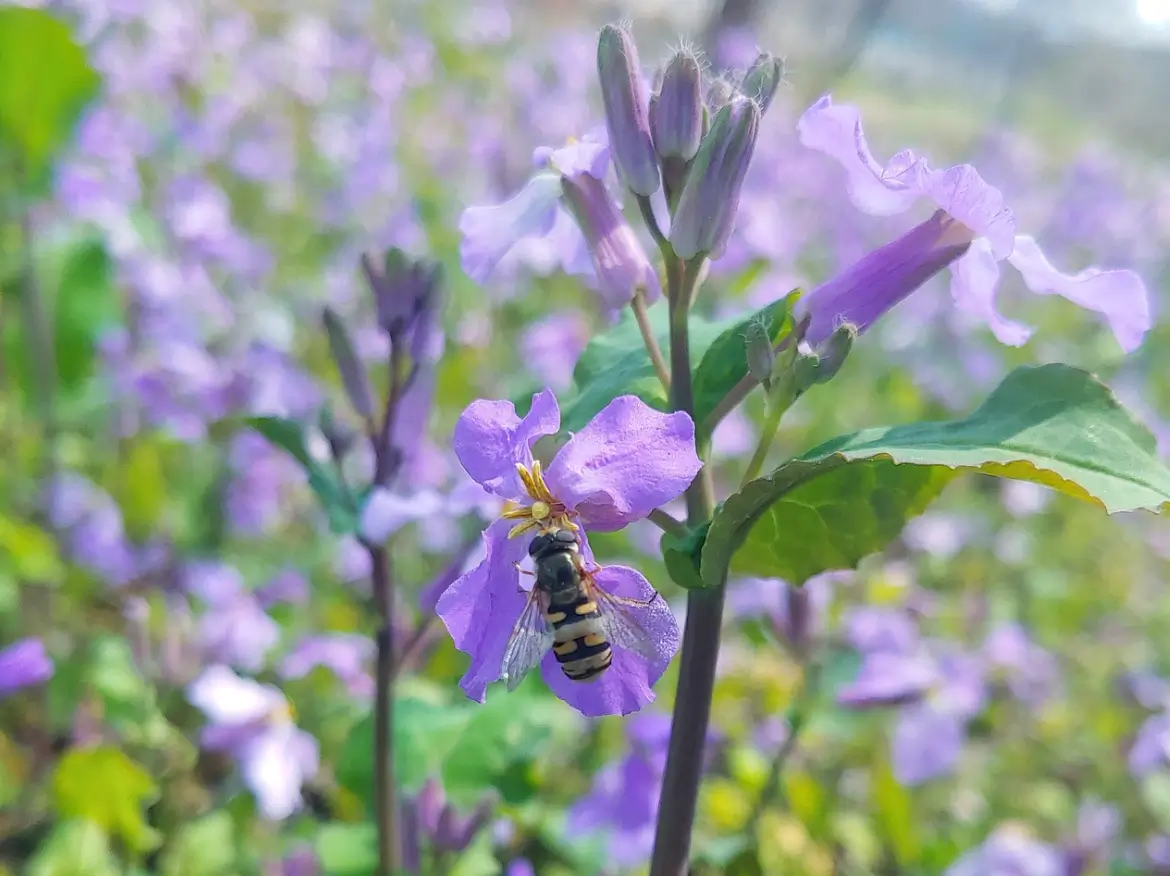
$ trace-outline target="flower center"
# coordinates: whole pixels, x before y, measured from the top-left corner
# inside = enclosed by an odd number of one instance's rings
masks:
[[[554,497],[544,479],[540,461],[534,461],[531,467],[517,462],[516,469],[526,493],[533,501],[527,506],[518,504],[503,511],[502,518],[519,521],[509,532],[509,537],[516,537],[532,529],[538,529],[542,532],[560,528],[577,530],[578,526],[570,519],[576,514]]]

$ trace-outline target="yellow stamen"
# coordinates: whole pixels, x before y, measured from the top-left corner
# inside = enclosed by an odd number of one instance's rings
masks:
[[[506,502],[500,515],[503,519],[519,521],[509,532],[509,537],[515,537],[534,529],[545,532],[560,528],[578,531],[580,527],[570,519],[576,515],[554,496],[545,480],[541,463],[534,460],[531,466],[515,463],[516,471],[526,493],[532,500],[530,505],[525,506],[513,501]]]

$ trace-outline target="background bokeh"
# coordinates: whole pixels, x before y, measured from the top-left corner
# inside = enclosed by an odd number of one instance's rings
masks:
[[[796,140],[797,115],[825,90],[859,106],[879,157],[911,145],[942,163],[973,162],[1062,268],[1133,267],[1149,284],[1156,324],[1140,350],[1124,358],[1106,327],[1071,304],[1004,282],[1003,311],[1039,328],[1027,346],[1009,349],[951,307],[945,281],[932,281],[862,339],[833,385],[798,402],[774,446],[776,460],[853,428],[965,414],[1015,365],[1061,360],[1100,374],[1165,445],[1170,439],[1166,252],[1170,239],[1170,11],[1152,0],[806,0],[612,3],[323,0],[71,0],[41,4],[70,25],[101,78],[101,90],[34,199],[4,170],[0,263],[0,646],[39,638],[54,666],[51,677],[0,700],[0,874],[367,874],[372,872],[370,738],[374,617],[366,556],[346,523],[324,519],[302,469],[243,422],[250,415],[302,420],[312,454],[324,459],[321,406],[352,428],[319,315],[327,303],[344,317],[380,388],[386,348],[357,259],[392,246],[443,265],[444,343],[419,420],[427,436],[395,486],[407,509],[389,541],[400,585],[400,640],[412,643],[398,686],[396,750],[401,793],[418,812],[423,874],[626,874],[646,871],[676,673],[659,682],[657,702],[634,717],[585,720],[533,680],[471,704],[456,685],[467,663],[432,616],[436,589],[476,546],[486,508],[449,451],[454,420],[473,398],[521,399],[542,385],[569,392],[576,355],[607,321],[593,292],[536,245],[515,253],[485,286],[460,269],[458,219],[465,206],[503,201],[530,176],[533,150],[584,134],[601,121],[595,66],[597,26],[631,17],[646,65],[659,65],[682,40],[704,46],[712,71],[747,66],[759,46],[787,57],[787,76],[762,128],[731,249],[712,269],[700,309],[723,317],[761,306],[797,286],[811,288],[907,228],[910,220],[866,217],[850,206],[838,168]],[[794,626],[793,592],[778,580],[732,582],[694,850],[699,874],[1042,876],[1170,872],[1170,603],[1164,597],[1170,530],[1152,514],[1113,516],[1031,485],[973,477],[958,481],[883,554],[809,583]],[[189,685],[216,664],[279,689],[288,702],[260,720],[300,728],[320,767],[284,748],[267,768],[304,787],[302,808],[284,818],[262,810],[242,758],[206,744],[207,717]],[[959,740],[913,722],[919,702],[882,710],[848,709],[836,696],[853,679],[867,643],[917,636],[983,682]],[[646,523],[592,541],[600,559],[634,565],[683,610],[660,559],[657,529]],[[763,405],[754,397],[715,434],[717,481],[734,487],[754,444]],[[970,678],[941,672],[925,699],[966,696]],[[346,462],[354,484],[370,477],[364,444]],[[0,58],[0,88],[35,88]]]

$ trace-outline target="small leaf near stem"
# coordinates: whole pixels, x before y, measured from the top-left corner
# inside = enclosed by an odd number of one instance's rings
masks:
[[[671,382],[670,374],[666,361],[654,335],[653,327],[651,326],[643,288],[638,288],[631,302],[631,308],[633,312],[648,353],[657,374],[665,390],[669,393]]]

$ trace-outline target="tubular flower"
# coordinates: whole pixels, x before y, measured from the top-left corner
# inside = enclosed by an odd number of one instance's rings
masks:
[[[865,282],[845,282],[850,272],[814,291],[799,304],[812,318],[813,327],[841,318],[866,327],[942,268],[951,267],[951,292],[958,307],[983,319],[1001,342],[1016,347],[1028,341],[1032,328],[1001,316],[994,304],[1001,262],[1007,260],[1019,271],[1027,287],[1037,294],[1054,294],[1104,316],[1120,346],[1128,353],[1137,347],[1152,323],[1145,283],[1133,271],[1088,268],[1070,276],[1051,266],[1033,237],[1017,234],[1015,214],[1004,205],[1002,193],[987,183],[970,164],[936,170],[910,149],[897,153],[883,166],[872,156],[865,138],[857,108],[834,104],[827,94],[805,111],[798,124],[802,144],[833,157],[847,171],[849,197],[860,210],[880,217],[904,212],[921,199],[935,202],[938,213],[883,251],[881,260],[864,259],[852,272],[867,264]],[[855,310],[864,316],[853,319]]]
[[[685,413],[658,413],[633,396],[617,397],[562,446],[546,468],[532,453],[536,440],[559,432],[560,410],[550,389],[535,394],[529,413],[521,419],[510,402],[481,400],[472,403],[461,416],[454,433],[454,449],[465,471],[488,492],[506,501],[504,512],[485,531],[483,561],[455,581],[441,596],[436,608],[458,648],[472,657],[461,686],[470,698],[483,702],[487,686],[501,677],[503,656],[511,634],[530,597],[520,586],[519,565],[534,534],[558,527],[578,532],[582,555],[598,586],[621,599],[641,602],[628,611],[653,644],[652,657],[613,644],[613,666],[588,685],[567,680],[551,653],[542,660],[542,675],[556,694],[586,715],[627,714],[653,700],[652,688],[678,647],[678,626],[669,608],[640,573],[622,566],[595,567],[585,532],[618,530],[680,495],[702,467],[694,448],[694,425]]]

